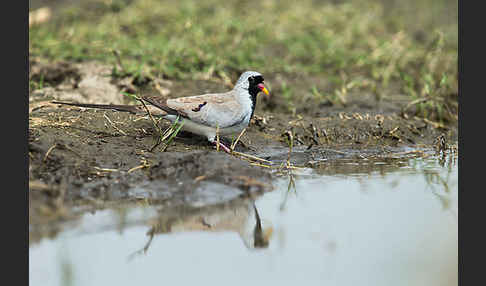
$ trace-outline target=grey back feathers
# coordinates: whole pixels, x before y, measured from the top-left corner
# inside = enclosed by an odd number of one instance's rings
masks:
[[[209,94],[182,98],[168,99],[166,104],[171,108],[175,110],[184,112],[189,119],[200,124],[213,127],[218,127],[223,128],[232,126],[236,123],[241,121],[245,116],[247,112],[244,107],[237,99],[238,96],[233,90],[225,93]]]

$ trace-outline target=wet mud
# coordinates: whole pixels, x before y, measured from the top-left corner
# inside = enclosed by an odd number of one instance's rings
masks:
[[[291,109],[277,85],[279,78],[287,76],[297,90],[303,90],[311,84],[323,85],[319,78],[302,78],[285,75],[266,75],[265,82],[277,87],[271,90],[271,97],[259,97],[254,118],[236,146],[235,151],[260,158],[260,160],[218,152],[204,138],[181,131],[167,147],[162,144],[151,150],[159,135],[149,117],[107,110],[88,109],[51,104],[52,99],[90,103],[135,103],[122,92],[139,92],[167,97],[176,97],[229,90],[230,85],[210,79],[184,80],[157,79],[152,76],[116,76],[111,73],[111,67],[92,63],[77,63],[65,62],[51,63],[34,60],[30,62],[30,81],[42,82],[42,86],[29,90],[29,130],[28,134],[29,158],[29,228],[32,241],[55,235],[56,227],[48,227],[78,217],[86,212],[128,204],[146,203],[157,205],[166,210],[181,207],[196,209],[254,197],[272,190],[272,180],[288,165],[314,168],[322,172],[333,173],[353,165],[342,162],[371,162],[375,159],[397,162],[404,156],[420,156],[420,150],[451,147],[457,142],[457,124],[443,124],[401,112],[407,103],[403,96],[390,96],[379,101],[372,95],[350,94],[345,105],[334,105],[302,95],[295,99]],[[377,169],[377,164],[359,164],[360,168]],[[161,120],[159,127],[165,129],[171,125]],[[230,144],[233,138],[223,138]]]

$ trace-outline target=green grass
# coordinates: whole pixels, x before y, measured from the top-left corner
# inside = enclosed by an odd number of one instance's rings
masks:
[[[355,82],[352,88],[357,91],[376,93],[378,98],[386,97],[391,89],[409,95],[411,101],[421,97],[435,98],[417,107],[417,115],[435,117],[440,120],[453,120],[444,110],[453,109],[448,100],[457,101],[457,56],[457,2],[448,0],[408,1],[406,5],[399,1],[339,1],[343,4],[332,4],[333,1],[236,1],[198,1],[194,0],[166,1],[144,0],[136,1],[115,0],[111,1],[84,1],[82,7],[68,8],[47,24],[31,28],[29,32],[29,51],[31,56],[78,61],[99,60],[115,65],[118,61],[113,51],[119,52],[126,72],[134,74],[146,72],[152,75],[178,79],[199,77],[206,75],[221,77],[228,75],[234,77],[247,68],[267,74],[275,73],[320,75],[335,83],[318,92],[343,99],[339,92],[347,91],[349,82]],[[442,13],[456,9],[456,17]]]
[[[39,81],[29,80],[29,90],[34,91],[32,90],[43,89],[45,86],[44,81],[44,77],[41,73]]]

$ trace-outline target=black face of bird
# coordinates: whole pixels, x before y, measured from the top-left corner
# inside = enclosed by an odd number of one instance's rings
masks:
[[[251,76],[248,78],[249,84],[249,93],[256,96],[257,93],[261,91],[265,93],[266,95],[270,95],[268,91],[263,84],[264,80],[263,76],[259,75],[255,75],[257,76]]]
[[[258,87],[256,86],[260,83],[263,83],[264,79],[263,76],[259,75],[254,75],[256,76],[251,76],[248,78],[249,84],[249,88],[251,89],[253,87]]]

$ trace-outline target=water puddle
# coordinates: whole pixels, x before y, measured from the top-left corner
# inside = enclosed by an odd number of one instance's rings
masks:
[[[206,206],[163,207],[141,203],[128,207],[98,211],[86,214],[81,219],[69,223],[52,239],[45,238],[29,246],[29,285],[132,285],[146,283],[177,285],[247,285],[252,282],[274,285],[443,285],[458,285],[458,167],[454,160],[444,160],[432,155],[424,158],[404,156],[390,160],[342,160],[334,163],[316,162],[313,167],[296,170],[289,176],[281,176],[274,182],[275,190],[253,198],[229,198],[225,203]]]

